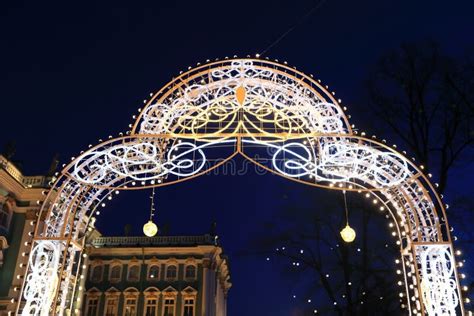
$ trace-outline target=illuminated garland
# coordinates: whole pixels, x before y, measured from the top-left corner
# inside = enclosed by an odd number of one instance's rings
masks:
[[[405,277],[407,307],[410,314],[418,314],[423,310],[430,315],[455,315],[463,311],[460,291],[445,214],[444,206],[429,180],[418,166],[394,149],[381,142],[357,134],[349,124],[339,100],[316,80],[284,65],[260,60],[236,59],[201,66],[180,75],[152,97],[139,114],[127,135],[110,139],[84,152],[65,167],[41,208],[46,213],[45,228],[36,234],[22,295],[27,301],[22,315],[64,314],[69,305],[68,295],[79,276],[73,267],[78,264],[78,254],[82,249],[79,241],[85,234],[91,216],[120,190],[168,185],[189,179],[217,167],[236,154],[240,154],[262,167],[290,179],[311,185],[341,190],[365,192],[367,197],[374,196],[374,204],[381,203],[380,210],[388,209],[396,220],[398,240]]]

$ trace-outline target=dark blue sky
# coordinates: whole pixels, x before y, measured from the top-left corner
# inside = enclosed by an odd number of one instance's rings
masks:
[[[62,163],[99,139],[124,131],[148,94],[158,89],[181,70],[204,60],[227,56],[253,54],[260,52],[292,25],[313,6],[314,1],[159,1],[139,2],[123,1],[77,2],[11,1],[0,4],[0,137],[2,144],[11,139],[17,142],[17,159],[22,160],[26,174],[44,173],[55,152],[60,153]],[[268,56],[288,61],[292,65],[323,80],[348,106],[353,117],[352,122],[367,131],[371,130],[370,122],[364,122],[362,86],[369,67],[374,64],[382,53],[399,46],[401,42],[434,39],[448,52],[460,55],[466,47],[473,47],[472,36],[474,30],[473,1],[352,1],[328,0],[323,6],[268,52]],[[252,234],[261,230],[260,222],[277,214],[283,194],[289,194],[297,201],[300,186],[277,177],[250,175],[246,177],[225,176],[205,177],[157,191],[158,221],[170,223],[172,234],[196,234],[206,232],[212,220],[217,220],[219,233],[226,251],[231,255],[233,288],[230,294],[229,315],[288,315],[293,303],[289,300],[292,288],[280,278],[278,268],[259,259],[236,256],[246,246]],[[120,234],[125,223],[132,223],[137,234],[148,213],[148,192],[135,192],[121,195],[103,214],[99,225],[107,234]],[[457,182],[465,182],[469,173],[458,172]]]

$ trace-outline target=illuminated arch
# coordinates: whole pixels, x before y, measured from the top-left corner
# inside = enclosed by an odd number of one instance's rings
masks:
[[[447,315],[464,314],[452,243],[443,203],[427,176],[409,159],[385,143],[358,134],[350,125],[339,100],[318,81],[286,65],[258,59],[232,59],[204,64],[181,74],[152,96],[139,113],[126,135],[106,140],[82,153],[64,168],[42,206],[46,221],[43,229],[36,231],[22,294],[27,303],[21,312],[25,315],[62,314],[71,305],[74,281],[80,272],[75,268],[80,262],[87,222],[97,207],[113,195],[123,190],[140,189],[168,185],[191,179],[219,166],[239,154],[263,168],[292,180],[314,186],[337,190],[363,192],[371,196],[380,209],[390,212],[396,225],[401,253],[401,269],[405,277],[405,292],[403,296],[410,314]]]

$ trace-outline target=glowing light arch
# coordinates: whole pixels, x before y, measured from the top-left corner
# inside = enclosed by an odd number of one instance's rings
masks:
[[[46,219],[44,227],[39,227],[36,231],[22,293],[26,303],[22,310],[22,315],[62,315],[72,304],[76,281],[81,272],[81,256],[88,220],[105,200],[122,190],[140,189],[168,185],[191,179],[219,166],[239,154],[263,168],[292,180],[310,185],[331,189],[364,192],[384,211],[388,211],[394,220],[401,250],[401,266],[405,279],[405,291],[402,295],[409,314],[446,315],[464,314],[464,310],[451,238],[443,204],[430,181],[416,165],[399,152],[382,142],[357,134],[350,125],[339,100],[318,81],[288,66],[264,60],[247,58],[218,61],[199,66],[181,74],[152,96],[139,113],[126,135],[104,141],[82,153],[64,168],[42,206],[42,212]]]

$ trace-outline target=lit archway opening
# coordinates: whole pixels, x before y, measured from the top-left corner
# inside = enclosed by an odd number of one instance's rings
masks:
[[[404,276],[405,291],[401,296],[410,315],[459,315],[464,313],[452,242],[444,206],[429,179],[419,168],[403,154],[381,142],[358,134],[349,123],[340,100],[317,80],[285,65],[264,60],[247,58],[209,62],[181,74],[146,101],[127,133],[92,146],[65,166],[42,206],[45,224],[36,231],[21,297],[26,301],[20,312],[24,315],[63,315],[66,309],[72,309],[76,281],[81,273],[81,254],[89,218],[115,194],[123,190],[141,189],[174,184],[191,179],[219,166],[239,154],[265,169],[297,182],[330,189],[362,192],[375,200],[380,210],[389,212],[395,221],[401,255],[400,270]]]

